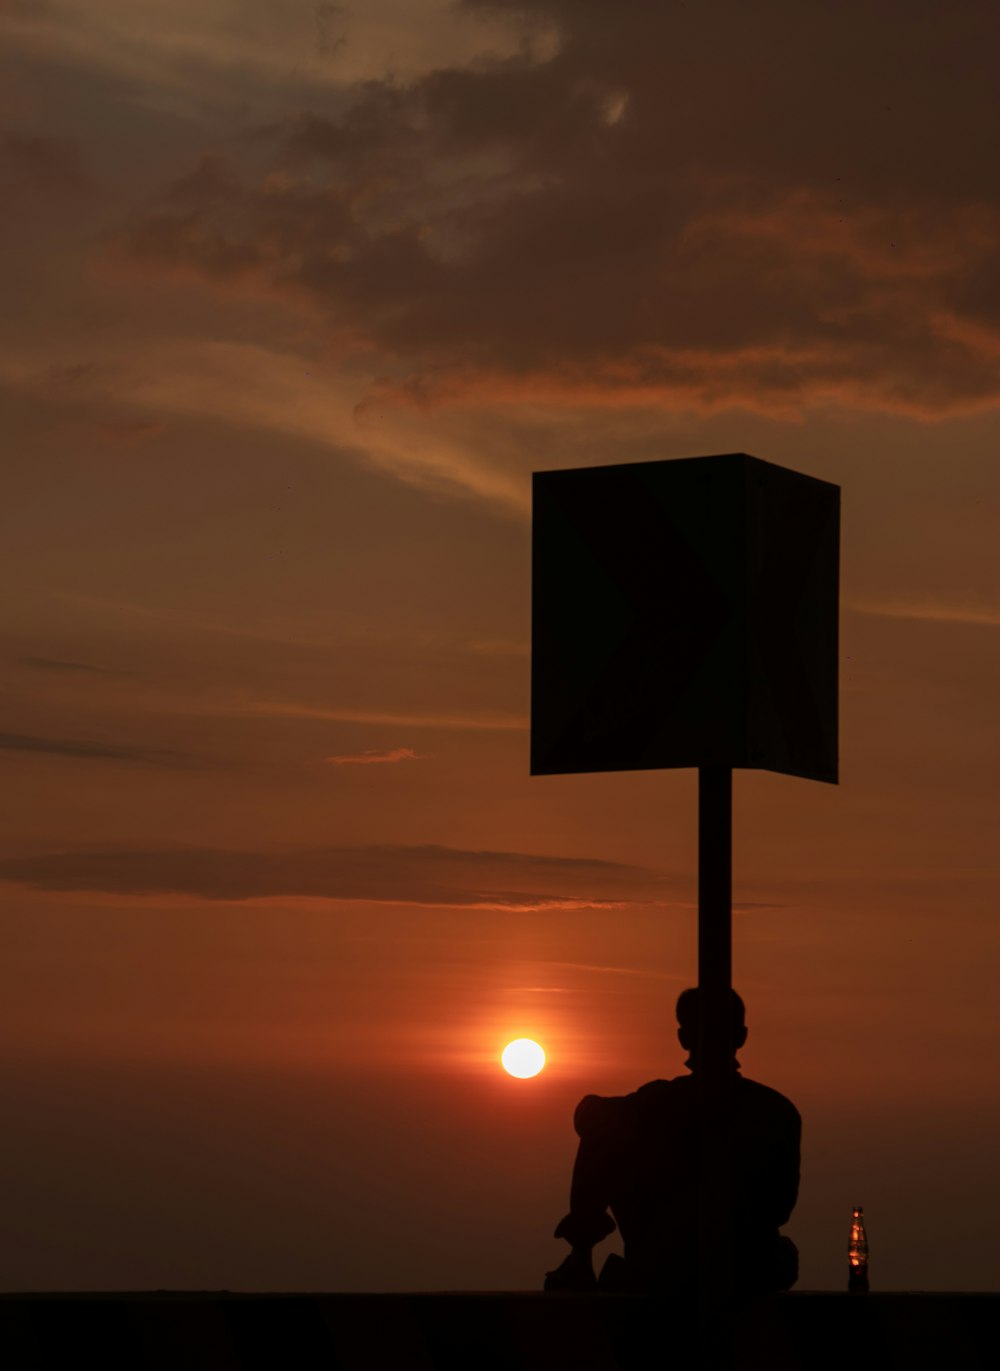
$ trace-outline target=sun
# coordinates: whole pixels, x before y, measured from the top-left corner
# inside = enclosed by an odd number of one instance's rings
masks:
[[[545,1065],[545,1052],[537,1042],[526,1038],[521,1038],[508,1043],[501,1055],[501,1061],[504,1068],[511,1076],[524,1079],[536,1076]]]

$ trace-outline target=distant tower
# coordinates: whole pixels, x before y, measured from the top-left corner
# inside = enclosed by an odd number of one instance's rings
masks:
[[[868,1256],[869,1252],[862,1207],[855,1207],[852,1211],[850,1234],[848,1246],[849,1273],[848,1290],[853,1293],[866,1293],[869,1289],[868,1266]]]

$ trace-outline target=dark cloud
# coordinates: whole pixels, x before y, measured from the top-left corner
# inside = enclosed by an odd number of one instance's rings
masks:
[[[108,760],[127,762],[173,762],[180,759],[180,754],[168,750],[130,745],[111,744],[89,741],[59,739],[13,733],[0,733],[0,750],[56,755],[70,758]]]
[[[531,909],[584,907],[641,903],[667,898],[668,878],[643,868],[596,860],[489,851],[467,851],[437,846],[410,847],[388,846],[338,847],[279,853],[212,850],[64,852],[0,860],[0,878],[49,890],[98,891],[123,895],[180,894],[230,900],[286,896],[410,903],[450,907]]]
[[[557,50],[432,71],[408,85],[370,80],[341,115],[315,111],[261,132],[246,165],[208,158],[136,217],[117,242],[119,258],[155,271],[183,271],[227,287],[275,292],[325,312],[342,346],[378,347],[383,371],[372,394],[420,403],[533,397],[558,401],[710,408],[738,404],[787,413],[806,401],[833,401],[920,414],[969,409],[999,400],[1000,308],[994,245],[1000,232],[993,55],[1000,39],[1000,10],[988,4],[933,5],[658,5],[625,0],[612,16],[595,0],[518,4],[479,0],[472,7],[558,28]]]
[[[81,148],[75,140],[9,130],[0,132],[0,190],[19,198],[26,196],[78,196],[90,193],[94,188],[94,181],[85,166]]]

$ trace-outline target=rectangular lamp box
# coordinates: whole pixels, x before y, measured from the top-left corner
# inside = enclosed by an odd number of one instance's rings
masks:
[[[745,454],[733,454],[539,472],[533,476],[531,773],[535,775],[706,766],[757,768],[833,783],[838,781],[837,675],[840,487]]]

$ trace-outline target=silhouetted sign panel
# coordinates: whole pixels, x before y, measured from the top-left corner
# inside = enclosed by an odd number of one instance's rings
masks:
[[[760,768],[836,783],[838,776],[837,740],[839,487],[744,454],[727,455],[534,473],[531,772],[541,774],[719,765]]]

